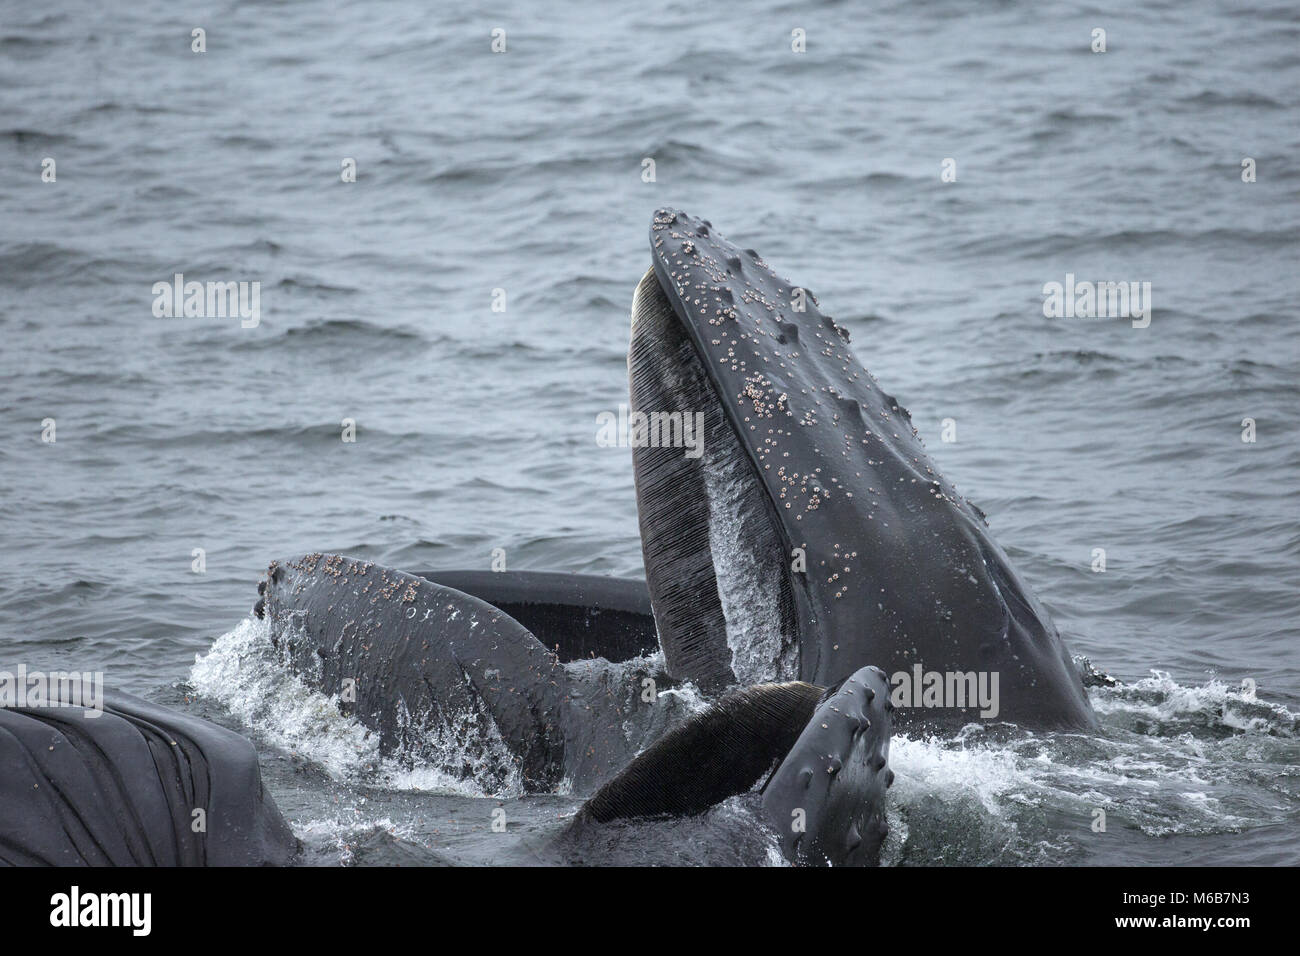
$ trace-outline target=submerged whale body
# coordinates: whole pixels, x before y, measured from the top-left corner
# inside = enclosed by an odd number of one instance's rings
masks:
[[[233,866],[289,864],[297,853],[298,843],[262,784],[256,754],[247,739],[222,727],[125,694],[108,694],[101,712],[57,700],[38,707],[0,709],[0,862],[10,865]]]

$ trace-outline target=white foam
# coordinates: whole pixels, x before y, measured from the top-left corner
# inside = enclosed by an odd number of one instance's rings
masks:
[[[1233,687],[1214,678],[1199,686],[1180,685],[1168,672],[1152,670],[1150,676],[1129,684],[1092,689],[1091,697],[1094,708],[1099,714],[1137,717],[1164,725],[1216,726],[1226,730],[1293,738],[1300,733],[1300,717],[1283,706],[1259,699],[1253,687]]]
[[[768,867],[791,867],[792,865],[786,860],[780,847],[774,843],[767,845],[764,865]]]
[[[230,713],[276,747],[312,760],[338,777],[353,776],[378,762],[378,738],[363,726],[339,713],[337,696],[329,697],[307,686],[278,660],[271,647],[268,623],[249,617],[216,640],[206,655],[197,655],[188,682],[200,695],[219,701]]]
[[[692,715],[703,711],[709,706],[709,702],[704,698],[697,687],[691,682],[687,681],[677,687],[659,691],[657,695],[659,699],[670,697],[679,702],[687,715]]]
[[[329,848],[338,854],[335,864],[346,866],[355,862],[355,851],[362,838],[377,831],[383,831],[398,839],[413,840],[415,835],[412,827],[396,823],[387,817],[377,819],[366,817],[363,809],[353,807],[351,820],[343,815],[347,810],[341,810],[333,818],[316,818],[305,821],[291,820],[291,826],[297,836],[306,844],[315,848]]]
[[[1018,841],[1025,822],[1041,837],[1042,828],[1034,822],[1046,812],[1077,821],[1076,838],[1086,834],[1097,809],[1106,811],[1111,826],[1130,825],[1151,836],[1184,833],[1228,832],[1247,825],[1276,822],[1257,804],[1243,817],[1248,802],[1238,799],[1249,780],[1229,777],[1222,747],[1188,732],[1161,737],[1137,735],[1119,728],[1104,727],[1102,734],[1004,732],[999,736],[973,724],[954,738],[893,736],[890,746],[890,765],[896,780],[891,792],[891,823],[911,821],[914,831],[949,815],[985,832],[990,842],[1009,845]],[[1037,852],[1050,860],[1052,847],[1019,846],[1018,855]],[[891,844],[887,855],[898,860],[903,849]]]
[[[936,738],[913,739],[896,733],[890,740],[890,768],[895,772],[895,782],[890,791],[890,796],[904,804],[929,796],[967,799],[995,817],[1004,813],[1004,798],[1023,784],[1023,774],[1015,752],[995,747],[956,746]]]

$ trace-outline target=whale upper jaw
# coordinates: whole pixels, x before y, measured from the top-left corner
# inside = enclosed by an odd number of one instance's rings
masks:
[[[779,277],[751,250],[742,250],[718,235],[709,223],[672,209],[660,209],[651,223],[652,266],[636,290],[628,361],[633,410],[703,414],[704,453],[692,458],[681,448],[632,446],[647,579],[666,660],[673,676],[709,686],[796,679],[827,686],[870,664],[887,672],[998,675],[997,718],[1039,727],[1087,727],[1096,723],[1072,660],[1049,617],[989,534],[982,513],[962,497],[931,462],[904,408],[881,388],[848,348],[848,333],[820,310],[814,294]],[[900,708],[897,721],[949,726],[988,716],[988,708],[951,703],[930,709]]]

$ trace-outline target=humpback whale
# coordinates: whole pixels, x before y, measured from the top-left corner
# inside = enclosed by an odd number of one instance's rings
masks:
[[[0,863],[11,865],[84,865],[233,866],[290,864],[298,851],[298,842],[262,785],[256,754],[250,742],[230,730],[126,694],[107,694],[102,711],[58,700],[24,708],[0,708]]]
[[[762,789],[762,815],[781,838],[782,855],[795,864],[867,865],[877,863],[887,829],[884,793],[894,780],[887,766],[892,707],[882,670],[866,666],[827,691],[803,682],[759,685],[735,691],[664,736],[584,803],[571,828],[580,831],[589,820],[601,823],[622,818],[702,813],[723,799],[750,789],[767,773]]]
[[[704,455],[690,458],[675,448],[642,444],[634,449],[634,467],[645,570],[669,674],[713,688],[760,677],[832,685],[863,666],[876,665],[888,673],[998,674],[1000,719],[1040,728],[1089,728],[1096,724],[1077,669],[1049,616],[989,533],[985,516],[944,478],[927,455],[906,409],[880,387],[848,347],[848,332],[820,310],[814,294],[777,276],[754,251],[737,248],[705,222],[674,209],[659,209],[650,225],[651,264],[635,292],[628,364],[632,407],[662,412],[705,412]],[[937,708],[900,708],[895,723],[951,728],[982,717],[972,700]]]
[[[581,575],[452,571],[409,574],[352,557],[318,553],[271,563],[254,607],[287,666],[339,701],[341,710],[379,734],[381,752],[468,776],[491,793],[516,785],[525,792],[552,792],[563,784],[590,795],[566,833],[581,834],[586,826],[632,817],[701,813],[727,797],[746,792],[768,775],[762,812],[784,834],[783,853],[796,863],[874,863],[884,834],[884,791],[893,780],[887,766],[891,706],[883,673],[867,666],[829,690],[797,680],[736,688],[694,714],[670,693],[673,678],[642,653],[653,624],[648,593],[641,583]],[[507,607],[537,629],[526,629]]]
[[[1096,723],[1078,672],[1051,619],[991,536],[983,513],[955,490],[929,459],[906,409],[882,389],[849,349],[847,331],[821,312],[815,295],[778,277],[755,252],[731,245],[708,222],[662,208],[650,223],[651,262],[633,295],[628,361],[631,409],[652,416],[704,416],[705,441],[689,455],[669,441],[631,443],[646,585],[573,575],[440,571],[412,575],[341,555],[313,554],[271,564],[256,607],[288,664],[334,695],[352,683],[340,706],[377,731],[387,751],[438,761],[449,733],[459,741],[452,757],[490,790],[549,791],[563,784],[590,795],[573,822],[572,831],[626,817],[697,813],[761,783],[763,815],[781,836],[782,852],[794,862],[872,863],[883,838],[889,736],[895,726],[945,729],[990,716],[975,700],[946,701],[936,709],[894,705],[890,674],[997,675],[999,718],[1034,728],[1088,728]],[[659,705],[680,682],[699,688],[710,702],[696,713]]]
[[[552,792],[566,782],[580,791],[607,779],[687,712],[687,703],[670,695],[643,700],[647,679],[658,692],[673,685],[654,660],[639,655],[653,646],[653,621],[644,584],[585,576],[520,572],[431,572],[427,578],[341,555],[311,554],[270,564],[253,613],[267,621],[271,640],[286,664],[323,693],[339,696],[341,710],[379,734],[381,754],[437,767],[454,776],[469,776],[488,793]],[[500,605],[432,579],[455,582]],[[510,609],[533,626],[531,630],[504,609]]]
[[[777,276],[756,253],[730,244],[706,221],[661,208],[650,223],[651,263],[634,292],[628,355],[630,404],[635,413],[704,420],[704,441],[685,452],[671,441],[633,442],[633,467],[646,582],[533,572],[430,571],[412,574],[344,555],[315,553],[270,563],[254,608],[282,662],[379,735],[381,753],[471,777],[490,793],[572,791],[588,797],[564,833],[573,836],[622,818],[702,813],[726,798],[753,790],[786,858],[796,863],[876,863],[884,836],[889,742],[894,727],[947,730],[991,715],[965,696],[925,709],[894,702],[891,674],[997,675],[999,719],[1034,728],[1089,728],[1096,724],[1079,674],[1051,618],[990,535],[985,517],[937,471],[902,405],[882,389],[849,349],[847,331],[822,312],[814,294]],[[8,862],[276,863],[291,860],[296,841],[261,786],[252,745],[230,731],[120,695],[100,720],[79,721],[62,712],[0,711],[0,761],[20,771],[0,778],[0,860]],[[200,806],[208,813],[207,833],[197,836],[187,822]]]

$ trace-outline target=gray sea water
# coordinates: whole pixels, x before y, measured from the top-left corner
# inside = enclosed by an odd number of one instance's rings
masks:
[[[508,0],[474,12],[416,3],[0,3],[0,663],[104,670],[107,683],[237,726],[257,742],[267,783],[315,862],[611,862],[766,863],[780,858],[744,796],[694,820],[618,826],[579,852],[557,853],[549,842],[578,797],[486,795],[418,768],[382,767],[365,736],[263,661],[248,610],[268,560],[317,549],[365,556],[398,568],[485,567],[500,547],[511,567],[637,576],[641,565],[630,450],[596,445],[596,415],[625,403],[628,312],[656,206],[684,207],[816,293],[881,384],[908,406],[939,467],[977,504],[1076,652],[1125,683],[1093,694],[1104,725],[1100,736],[968,734],[952,740],[894,740],[889,863],[1300,863],[1300,434],[1300,8],[1293,3],[796,3],[537,6]],[[1151,321],[1044,317],[1043,285],[1077,279],[1151,283]],[[260,319],[155,317],[153,285],[178,273],[193,281],[260,281]],[[490,827],[499,805],[511,821],[505,836]],[[206,30],[206,53],[191,51],[193,28]]]

